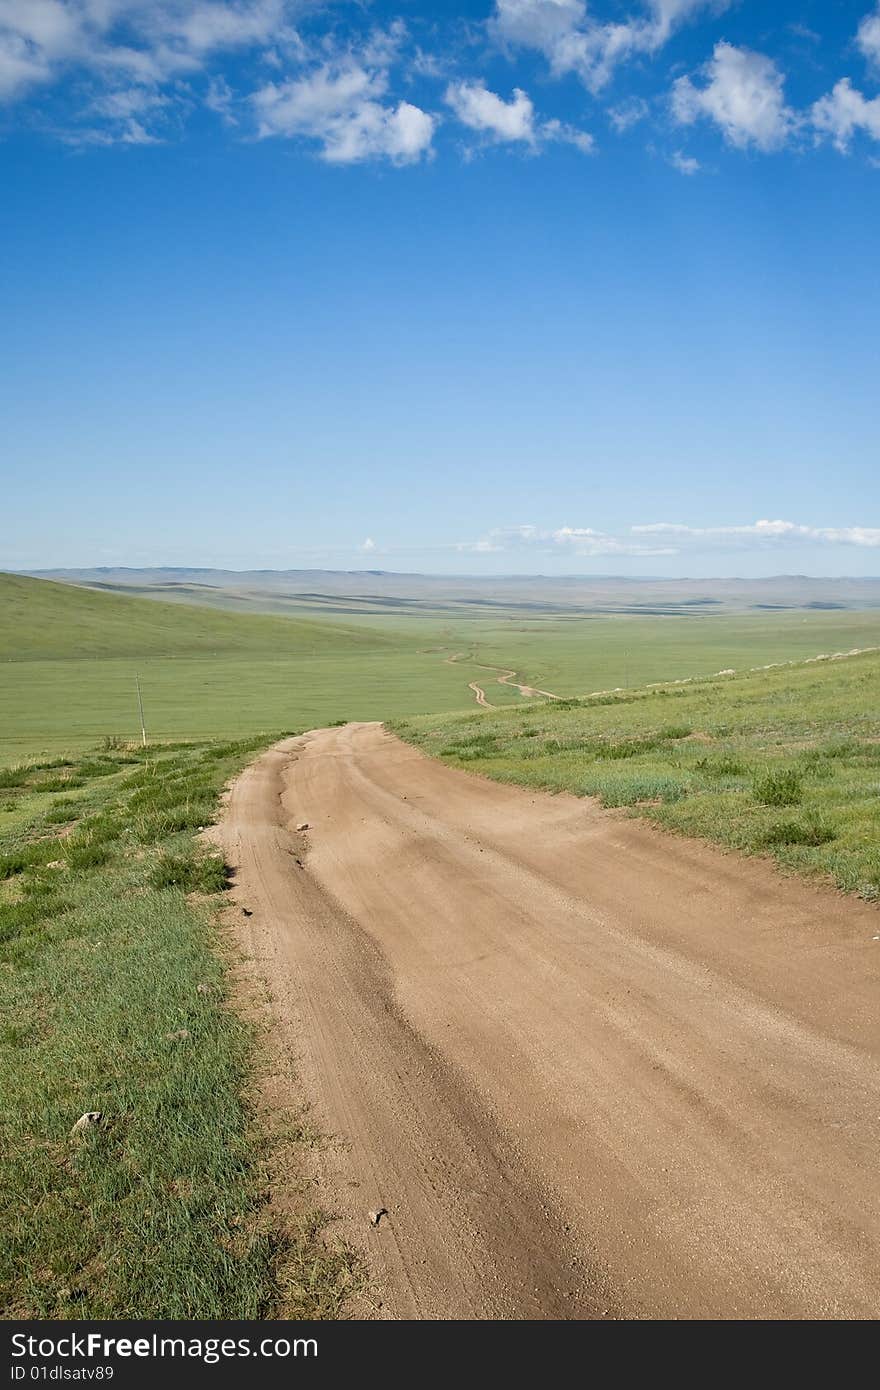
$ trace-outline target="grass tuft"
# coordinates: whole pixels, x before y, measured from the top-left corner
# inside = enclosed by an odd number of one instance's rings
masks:
[[[226,865],[220,857],[192,850],[182,853],[163,854],[150,871],[149,884],[156,890],[175,888],[185,893],[194,892],[209,894],[222,892],[228,887],[229,873]]]
[[[785,820],[770,826],[764,833],[764,843],[769,847],[791,845],[819,846],[832,842],[836,837],[835,831],[829,824],[815,820]]]
[[[789,768],[770,770],[754,779],[753,792],[755,799],[765,805],[779,807],[798,805],[803,800],[803,779],[797,770]]]

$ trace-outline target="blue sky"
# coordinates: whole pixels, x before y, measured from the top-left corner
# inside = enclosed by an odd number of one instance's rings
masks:
[[[5,521],[0,563],[10,569],[95,564],[367,568],[465,573],[880,574],[878,403],[880,396],[880,7],[858,3],[701,3],[697,0],[487,0],[481,4],[287,3],[283,0],[0,0],[0,286],[4,308],[0,355]]]

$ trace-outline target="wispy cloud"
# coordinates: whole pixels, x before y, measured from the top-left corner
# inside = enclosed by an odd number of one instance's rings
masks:
[[[34,88],[58,82],[70,73],[86,74],[102,95],[88,100],[74,116],[83,119],[105,118],[102,128],[80,130],[81,139],[105,142],[129,141],[138,128],[146,140],[154,137],[143,118],[148,108],[154,116],[171,98],[157,93],[180,79],[198,77],[216,56],[268,44],[293,45],[298,39],[291,19],[297,7],[288,0],[0,0],[0,102],[22,100]],[[121,113],[125,102],[141,111],[140,121]],[[76,139],[76,130],[65,134]]]
[[[865,16],[861,21],[857,30],[856,41],[858,48],[869,63],[880,68],[880,2],[874,12]]]
[[[784,520],[759,520],[753,523],[697,527],[679,523],[660,522],[631,525],[615,533],[590,527],[565,525],[557,528],[543,528],[530,524],[494,528],[475,541],[458,543],[456,549],[468,553],[498,553],[530,551],[546,554],[564,553],[586,557],[672,556],[687,551],[720,551],[736,549],[783,547],[791,543],[869,547],[880,548],[880,528],[860,526],[811,526]]]
[[[675,555],[678,547],[653,542],[634,540],[606,533],[593,528],[564,526],[554,529],[545,529],[529,524],[493,529],[476,541],[459,543],[456,548],[461,552],[478,553],[494,553],[532,551],[548,554],[566,553],[579,556],[646,556]]]
[[[817,526],[800,524],[785,520],[759,520],[753,523],[702,527],[696,527],[675,523],[655,523],[631,526],[631,532],[637,535],[674,537],[682,540],[720,543],[739,542],[765,542],[773,544],[793,541],[825,543],[874,547],[880,547],[880,528],[860,526]]]
[[[650,110],[647,102],[642,97],[631,97],[608,109],[608,118],[618,133],[623,133],[647,118]]]
[[[685,156],[681,150],[673,152],[669,159],[670,165],[683,175],[688,176],[692,176],[699,172],[702,167],[699,161],[695,157]]]

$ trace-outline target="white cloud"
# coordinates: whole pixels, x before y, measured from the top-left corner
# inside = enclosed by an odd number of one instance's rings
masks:
[[[831,92],[816,102],[811,109],[812,123],[819,134],[830,138],[838,150],[846,152],[856,131],[861,130],[876,140],[880,140],[880,97],[868,99],[852,86],[849,78],[845,78],[836,83]]]
[[[686,176],[692,176],[699,172],[702,167],[699,161],[693,157],[686,156],[680,151],[676,151],[669,157],[669,163],[679,172]]]
[[[536,121],[533,103],[523,90],[516,88],[510,101],[505,101],[481,82],[458,81],[447,86],[445,100],[462,124],[496,142],[521,142],[534,149],[544,142],[553,141],[571,143],[585,153],[591,152],[594,144],[592,136],[558,120]]]
[[[677,554],[677,548],[648,541],[637,541],[608,534],[586,527],[561,527],[554,530],[540,528],[533,525],[522,525],[504,528],[494,528],[484,537],[474,542],[461,543],[456,547],[459,551],[471,553],[492,553],[531,550],[546,554],[563,552],[580,556],[652,556]]]
[[[489,134],[500,141],[520,141],[533,144],[536,138],[533,103],[525,92],[518,88],[514,90],[513,98],[507,102],[479,82],[460,81],[447,86],[445,99],[459,120],[470,129]]]
[[[368,536],[363,542],[360,548],[365,552],[373,552],[376,548],[375,541]]]
[[[678,78],[672,89],[672,111],[674,119],[681,124],[690,124],[702,117],[708,118],[720,127],[728,143],[741,149],[752,145],[764,152],[777,149],[784,145],[797,124],[795,113],[784,103],[784,77],[772,60],[764,55],[722,41],[716,44],[712,59],[701,69],[705,84],[697,87],[689,77]]]
[[[73,144],[154,143],[182,127],[184,117],[199,103],[242,133],[315,141],[322,159],[341,164],[382,158],[400,166],[430,155],[439,120],[413,84],[444,79],[446,107],[476,138],[470,145],[503,144],[533,151],[557,141],[591,153],[594,137],[564,120],[543,118],[521,86],[501,95],[476,76],[452,77],[468,46],[442,39],[439,20],[370,28],[368,4],[337,10],[320,0],[0,0],[0,106],[38,96],[43,125]],[[785,104],[783,75],[770,57],[722,41],[702,70],[675,81],[671,96],[672,115],[681,126],[711,119],[733,147],[775,150],[804,128],[845,152],[859,132],[880,140],[880,96],[864,95],[845,77],[802,114]],[[587,0],[494,0],[489,29],[502,48],[542,54],[554,75],[574,74],[594,93],[606,85],[624,59],[654,57],[679,27],[700,13],[723,11],[730,0],[617,0],[617,19],[597,18]],[[880,71],[880,4],[879,0],[854,34],[855,47]],[[653,109],[643,97],[623,93],[607,113],[612,127],[625,132]],[[683,175],[698,172],[698,161],[678,151],[669,160]],[[300,32],[295,26],[303,11],[322,19]],[[50,107],[45,95],[55,85],[59,95]],[[263,75],[247,81],[249,67]]]
[[[51,66],[42,54],[31,49],[25,40],[14,34],[4,34],[0,31],[0,101],[13,100],[36,84],[48,81],[51,75]]]
[[[675,28],[697,11],[709,7],[718,10],[725,8],[728,0],[646,0],[647,14],[620,22],[602,22],[590,18],[585,0],[497,0],[489,29],[503,47],[522,47],[536,50],[543,54],[556,76],[574,72],[589,90],[597,92],[608,83],[617,64],[635,54],[653,54],[665,44]]]
[[[577,555],[590,556],[617,555],[642,555],[655,556],[677,554],[677,548],[629,541],[596,531],[591,528],[562,527],[552,533],[553,544],[557,547],[562,547]]]
[[[455,548],[464,553],[499,553],[528,551],[548,555],[566,554],[589,557],[614,556],[644,557],[677,555],[689,551],[723,551],[775,547],[798,542],[880,548],[880,528],[862,527],[816,527],[780,520],[760,520],[751,524],[696,527],[675,523],[655,523],[630,526],[615,534],[588,527],[567,526],[551,529],[530,525],[494,528],[477,541],[460,543]]]
[[[72,143],[143,143],[158,139],[172,104],[182,112],[193,102],[193,79],[204,73],[203,104],[232,126],[243,111],[258,119],[260,135],[300,135],[318,140],[323,158],[343,164],[381,156],[399,165],[416,160],[430,148],[435,119],[410,101],[387,99],[388,75],[408,36],[404,24],[397,20],[342,46],[331,30],[312,40],[310,52],[292,24],[304,0],[0,0],[0,100],[17,100],[37,83],[47,84],[75,72],[65,91],[69,128],[60,128],[60,137]],[[215,66],[220,55],[245,49],[287,75],[237,103],[224,73]],[[189,82],[186,95],[178,88],[182,76]]]
[[[148,88],[136,87],[107,92],[93,101],[91,109],[97,114],[112,120],[126,120],[134,116],[140,116],[169,104],[169,99],[158,92]]]
[[[862,53],[868,61],[880,67],[880,2],[876,10],[862,19],[857,32],[856,43]]]
[[[258,116],[259,136],[303,137],[319,141],[322,156],[327,162],[344,164],[385,157],[397,164],[413,162],[430,150],[436,119],[421,109],[403,100],[395,106],[382,103],[387,87],[387,73],[371,71],[353,60],[338,69],[325,65],[303,77],[278,84],[268,83],[251,97]]]
[[[0,0],[0,101],[10,102],[24,98],[33,87],[58,82],[72,72],[78,75],[65,92],[75,121],[71,129],[59,129],[60,138],[72,143],[153,143],[158,137],[149,125],[123,113],[124,104],[154,116],[170,101],[157,93],[182,77],[197,76],[217,54],[271,44],[292,48],[299,42],[289,20],[297,6],[293,0]],[[217,110],[218,89],[210,85],[207,104]],[[98,129],[80,124],[84,118],[93,123],[96,117],[104,122]],[[94,98],[94,89],[104,85],[108,91]],[[76,109],[70,97],[81,98]]]
[[[222,75],[211,77],[204,100],[205,106],[217,114],[226,125],[238,125],[237,117],[233,113],[233,107],[235,100],[234,94],[228,83]]]
[[[57,77],[66,64],[74,64],[98,72],[126,72],[138,81],[161,82],[178,73],[198,71],[209,53],[281,41],[295,33],[287,23],[291,0],[62,0],[0,0],[0,89],[7,98],[20,95],[29,83]]]
[[[556,141],[573,145],[583,153],[593,153],[595,149],[594,137],[589,133],[555,119],[551,119],[542,123],[538,133],[543,141]]]
[[[639,97],[633,97],[621,102],[609,109],[608,114],[610,121],[618,133],[623,133],[647,117],[649,110],[647,102]]]
[[[873,547],[880,547],[880,528],[859,526],[843,527],[821,527],[805,525],[783,520],[770,520],[764,519],[750,524],[698,527],[672,523],[654,523],[646,525],[635,525],[630,528],[635,535],[668,535],[680,540],[739,541],[760,541],[775,542],[795,540]]]
[[[220,3],[207,1],[203,3],[187,3],[180,5],[148,4],[144,24],[146,34],[152,34],[157,45],[179,45],[187,55],[200,56],[217,50],[252,46],[282,39],[285,35],[285,0],[249,0],[245,3]]]

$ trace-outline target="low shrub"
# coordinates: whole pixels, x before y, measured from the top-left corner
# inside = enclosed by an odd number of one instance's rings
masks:
[[[93,841],[89,838],[78,840],[72,837],[64,842],[63,853],[65,859],[72,870],[83,871],[99,867],[107,863],[111,856],[111,852],[106,843]]]
[[[740,776],[746,772],[746,767],[740,760],[731,755],[721,755],[713,757],[708,756],[698,759],[694,768],[707,778],[716,779],[731,776]]]
[[[51,776],[39,781],[35,785],[35,789],[41,793],[50,792],[57,792],[82,788],[85,784],[85,779],[75,774]]]
[[[826,823],[815,820],[787,820],[770,827],[764,834],[762,843],[769,847],[791,845],[818,846],[828,843],[836,838],[836,831]]]
[[[753,794],[755,799],[768,806],[786,806],[799,804],[803,796],[803,787],[801,775],[793,768],[781,768],[769,771],[755,778],[753,785]]]
[[[45,894],[27,898],[13,903],[0,903],[0,943],[10,942],[16,937],[31,931],[50,918],[56,918],[65,908],[66,904],[56,895]]]
[[[26,785],[29,777],[33,769],[28,767],[0,768],[0,789],[12,789]]]
[[[7,879],[21,873],[26,869],[34,865],[42,865],[60,857],[64,842],[57,837],[27,843],[0,855],[0,880]]]
[[[96,758],[98,759],[86,759],[78,765],[76,772],[77,776],[87,779],[99,778],[114,774],[120,770],[118,763],[107,759]]]
[[[191,852],[175,854],[170,853],[162,855],[150,871],[149,883],[155,889],[176,888],[184,892],[197,892],[207,894],[222,892],[227,888],[229,874],[227,866],[220,856]]]
[[[667,804],[678,802],[688,794],[688,785],[676,778],[662,774],[645,773],[644,775],[621,776],[619,781],[599,779],[588,782],[583,788],[583,793],[600,797],[604,805],[610,807],[632,806],[642,802],[660,802]]]

